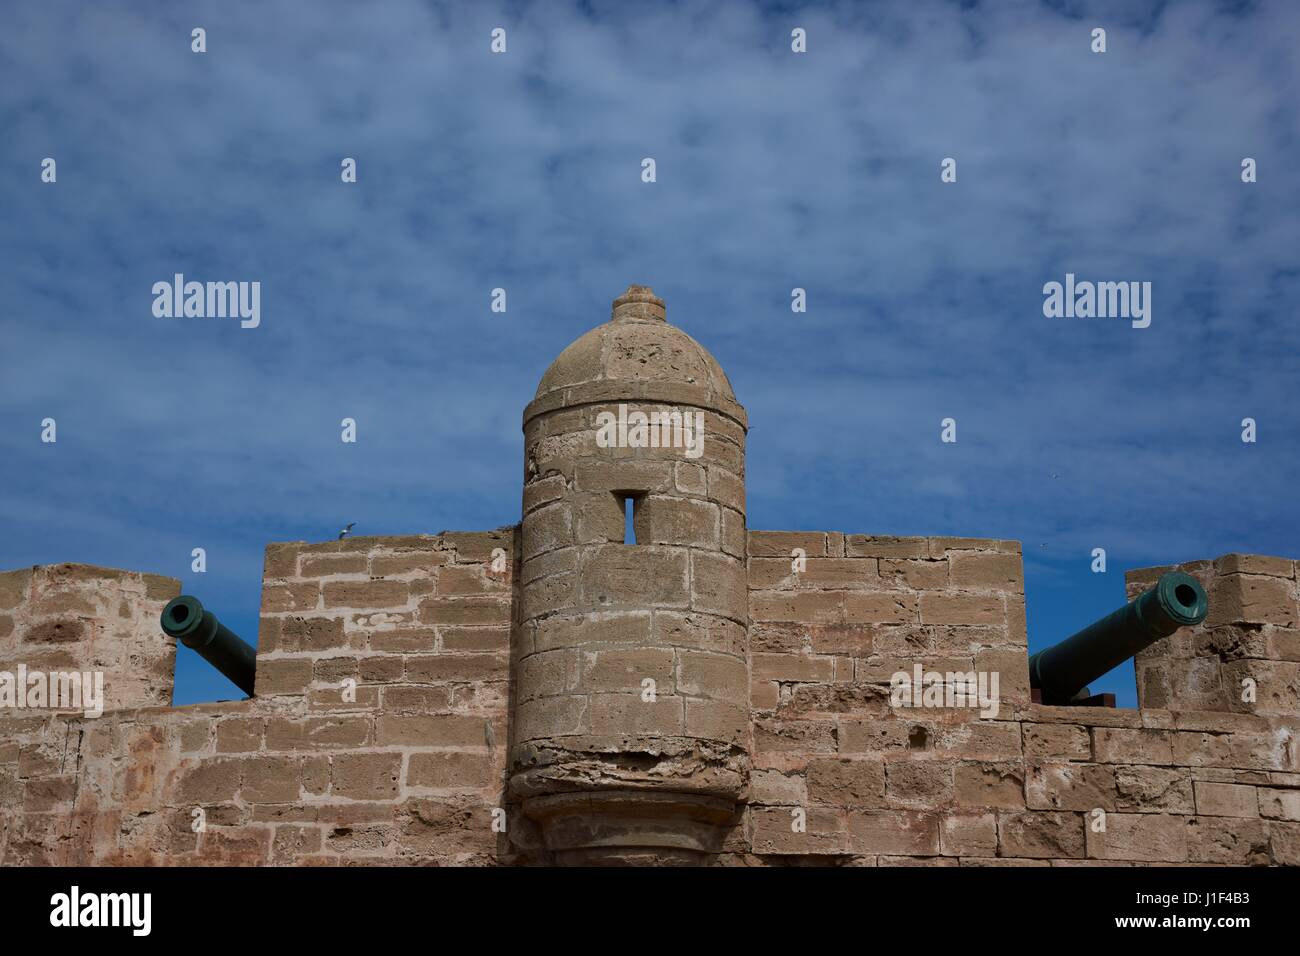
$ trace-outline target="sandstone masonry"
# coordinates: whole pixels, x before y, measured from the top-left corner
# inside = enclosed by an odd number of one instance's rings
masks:
[[[0,862],[11,865],[173,864],[269,865],[639,863],[1036,866],[1196,864],[1300,865],[1300,609],[1294,560],[1241,554],[1179,565],[1207,587],[1211,614],[1137,656],[1138,710],[1031,704],[1020,548],[1016,541],[745,530],[745,415],[720,367],[697,343],[665,321],[662,301],[636,285],[615,301],[611,321],[573,343],[549,369],[526,413],[522,524],[496,531],[269,544],[266,551],[255,697],[227,703],[169,707],[175,648],[158,626],[158,614],[180,585],[169,578],[69,564],[0,573],[0,668],[103,670],[107,708],[101,718],[48,710],[0,710]],[[595,415],[620,403],[647,412],[667,406],[704,414],[704,455],[689,459],[673,448],[602,448],[593,440]],[[994,719],[967,708],[893,708],[889,676],[920,663],[926,670],[997,672],[1002,701]],[[1166,569],[1129,572],[1130,599]],[[624,509],[630,499],[637,543],[623,543]]]

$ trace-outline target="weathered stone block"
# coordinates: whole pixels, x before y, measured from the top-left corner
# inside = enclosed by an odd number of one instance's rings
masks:
[[[275,585],[269,584],[263,587],[261,610],[263,614],[317,609],[320,602],[321,590],[319,583],[312,582],[279,584]]]
[[[982,807],[1022,808],[1026,806],[1024,771],[1018,762],[986,763],[962,762],[954,769],[954,784],[958,803],[963,806]]]
[[[677,652],[675,682],[678,693],[691,697],[701,697],[743,703],[746,699],[746,690],[749,680],[749,671],[744,658],[732,655],[682,649]]]
[[[614,544],[586,549],[582,559],[579,581],[579,594],[584,606],[598,608],[630,606],[638,609],[652,607],[686,607],[690,602],[690,585],[688,572],[689,552],[685,550],[650,546]]]
[[[1065,858],[1081,858],[1085,856],[1085,844],[1083,818],[1078,814],[1053,812],[998,813],[999,854],[1003,856],[1052,859]]]
[[[891,805],[930,809],[947,806],[953,801],[955,793],[953,763],[949,761],[915,760],[897,760],[886,763],[887,775],[886,795]]]
[[[748,622],[748,593],[744,567],[741,561],[724,554],[692,550],[690,556],[691,586],[690,606],[693,610],[722,616],[739,623]]]
[[[27,599],[32,573],[32,568],[25,568],[0,573],[0,609],[9,610],[15,609]]]
[[[826,557],[826,534],[821,532],[750,531],[748,551],[750,557],[782,557],[789,560],[794,549],[801,549],[807,557]]]
[[[1258,791],[1258,801],[1261,816],[1271,819],[1291,821],[1300,821],[1300,790],[1271,788],[1260,787]]]
[[[590,701],[591,734],[600,735],[680,735],[683,731],[685,712],[683,700],[678,697],[661,695],[652,701],[643,700],[639,694],[593,694]]]
[[[590,727],[589,698],[582,696],[555,696],[521,701],[516,708],[516,720],[519,739],[528,740],[587,733]]]
[[[480,716],[449,714],[395,714],[380,716],[376,723],[376,741],[381,746],[405,745],[427,747],[483,747],[487,746],[489,722]]]
[[[261,747],[264,725],[264,720],[257,718],[236,718],[224,719],[216,724],[216,748],[219,753],[244,753],[257,751]],[[198,749],[185,747],[185,732],[192,730],[203,730],[203,741],[206,745],[208,726],[206,721],[186,725],[182,732],[182,749]]]
[[[936,814],[907,810],[851,810],[848,817],[849,843],[855,853],[880,853],[894,855],[937,856],[940,852],[938,818]]]
[[[1027,766],[1026,795],[1029,808],[1039,810],[1091,811],[1095,809],[1116,810],[1116,787],[1114,767],[1083,763],[1035,762]]]
[[[1273,624],[1289,627],[1298,625],[1295,582],[1281,578],[1254,574],[1226,574],[1215,578],[1213,596],[1206,622],[1207,628],[1227,623]]]
[[[1023,738],[1025,757],[1033,759],[1060,759],[1086,761],[1091,758],[1091,739],[1087,728],[1066,724],[1044,724],[1024,723],[1023,728]]]
[[[1114,770],[1116,791],[1116,808],[1120,810],[1190,814],[1194,812],[1192,788],[1186,771],[1181,769],[1143,766],[1116,766]]]
[[[840,593],[771,591],[764,592],[752,591],[749,595],[749,609],[751,618],[756,621],[767,622],[790,622],[816,624],[841,623],[844,619],[844,595]]]
[[[255,693],[260,697],[283,695],[304,694],[313,677],[313,667],[311,658],[294,658],[272,659],[263,658],[258,660],[255,677]]]
[[[1005,607],[1001,596],[957,593],[925,592],[920,598],[920,622],[927,624],[995,625],[1004,625],[1006,620]]]
[[[360,752],[340,754],[331,758],[331,793],[335,796],[364,800],[382,800],[394,798],[398,791],[401,769],[401,755],[396,753]]]
[[[922,559],[904,559],[880,558],[878,572],[880,579],[886,586],[906,588],[916,590],[943,590],[949,586],[949,567],[947,562]],[[859,558],[857,560],[872,560]]]
[[[614,647],[581,652],[579,656],[579,685],[585,693],[642,693],[644,680],[652,679],[657,694],[674,692],[675,655],[671,648],[649,647]]]
[[[685,703],[684,732],[687,736],[704,740],[724,741],[737,746],[746,745],[749,735],[749,708],[735,705],[724,701],[687,699]]]
[[[639,502],[636,511],[636,540],[638,545],[645,544],[674,545],[713,549],[719,548],[721,528],[719,505],[703,500],[665,495],[647,495]],[[618,540],[622,540],[622,515],[618,515],[620,528]]]
[[[179,789],[180,799],[186,803],[199,805],[232,800],[239,789],[241,762],[233,759],[216,759],[197,762],[184,771]]]
[[[887,592],[846,592],[843,599],[844,619],[848,624],[903,624],[918,622],[918,607],[916,598],[908,593]]]
[[[829,657],[800,654],[754,654],[751,658],[751,672],[754,679],[784,682],[819,682],[832,680],[833,674],[833,662]]]
[[[368,571],[368,560],[365,554],[354,553],[335,555],[305,556],[302,560],[299,575],[305,578],[312,578],[339,575],[365,575]]]
[[[1197,814],[1204,816],[1221,816],[1251,818],[1259,817],[1259,804],[1256,794],[1256,788],[1252,786],[1202,781],[1194,781],[1195,809]]]
[[[1020,555],[991,552],[965,552],[953,551],[949,556],[951,587],[962,589],[995,590],[1019,592],[1023,590],[1023,576]]]
[[[1148,819],[1176,821],[1186,819],[1186,835],[1187,857],[1188,862],[1239,866],[1248,865],[1257,866],[1269,863],[1270,842],[1269,833],[1262,820],[1212,816],[1197,816],[1188,818],[1168,817],[1148,817]]]
[[[1113,728],[1098,727],[1093,729],[1093,745],[1096,761],[1103,763],[1113,763],[1167,765],[1175,762],[1172,754],[1170,733],[1160,730]]]
[[[407,786],[434,789],[481,789],[489,786],[493,779],[493,766],[490,757],[484,753],[450,752],[414,753],[410,756],[407,777]]]
[[[941,817],[939,822],[940,850],[945,856],[976,857],[991,857],[996,854],[998,845],[996,819],[994,813],[948,813]]]
[[[644,645],[652,643],[673,643],[668,641],[654,641],[651,636],[651,611],[628,610],[595,612],[581,615],[555,615],[539,622],[536,637],[537,651],[588,644],[627,644]]]
[[[865,557],[911,559],[923,559],[929,557],[929,546],[928,539],[920,537],[875,536],[856,534],[845,535],[845,554],[849,557]]]
[[[1216,575],[1245,574],[1259,574],[1291,579],[1295,579],[1295,562],[1287,558],[1233,553],[1219,557],[1213,564]]]
[[[1188,860],[1188,837],[1185,817],[1148,814],[1106,813],[1104,819],[1105,829],[1101,830],[1094,826],[1094,817],[1088,816],[1087,837],[1088,856],[1095,859],[1177,863]]]
[[[843,812],[831,809],[793,807],[795,808],[754,808],[750,814],[753,831],[753,851],[757,854],[808,855],[841,854],[848,852],[849,837]]]
[[[880,759],[845,759],[813,758],[807,764],[806,785],[808,798],[811,803],[849,808],[884,808],[885,780],[885,765]]]
[[[443,653],[430,655],[409,656],[406,660],[405,679],[411,682],[420,683],[505,681],[508,677],[508,660],[506,655],[497,653]]]
[[[422,600],[419,606],[419,617],[423,623],[456,626],[508,626],[511,620],[511,607],[507,598],[499,596],[479,595],[473,596],[439,597]]]

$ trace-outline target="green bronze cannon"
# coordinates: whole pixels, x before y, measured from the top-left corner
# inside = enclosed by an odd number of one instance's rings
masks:
[[[205,610],[197,597],[182,595],[168,602],[161,614],[161,626],[165,633],[194,650],[245,693],[252,696],[254,691],[256,663],[256,652],[252,647],[223,625],[211,611]]]
[[[1030,685],[1041,694],[1041,703],[1055,705],[1090,702],[1087,685],[1158,640],[1171,634],[1180,627],[1200,624],[1208,612],[1208,601],[1205,591],[1196,579],[1182,572],[1172,571],[1162,575],[1155,585],[1124,606],[1055,645],[1031,655],[1029,659]]]

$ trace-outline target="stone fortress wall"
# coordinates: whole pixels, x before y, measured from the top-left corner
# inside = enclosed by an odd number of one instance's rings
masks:
[[[0,864],[250,865],[643,863],[893,865],[1300,864],[1300,613],[1294,560],[1239,554],[1179,566],[1207,587],[1210,617],[1154,644],[1136,658],[1139,709],[1046,706],[1030,702],[1021,548],[1006,540],[745,530],[744,417],[717,362],[664,318],[662,301],[635,286],[615,301],[612,318],[557,358],[525,415],[523,524],[494,531],[269,544],[266,552],[254,698],[171,708],[174,647],[157,622],[180,582],[156,576],[69,564],[0,573],[0,670],[86,670],[104,673],[104,715],[21,707],[0,708]],[[622,404],[645,411],[669,406],[706,415],[704,454],[692,460],[673,448],[604,448],[591,439],[597,413]],[[890,700],[891,674],[924,670],[998,675],[997,713],[966,707],[896,707]],[[1165,569],[1129,572],[1130,599]],[[633,500],[636,544],[623,543],[623,506]]]

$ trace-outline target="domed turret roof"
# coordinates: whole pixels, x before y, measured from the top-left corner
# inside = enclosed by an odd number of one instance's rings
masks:
[[[537,413],[590,402],[633,400],[687,404],[716,410],[745,424],[745,415],[720,364],[692,337],[666,321],[664,304],[648,286],[632,285],[613,302],[610,321],[586,333],[564,349],[542,376],[534,401],[525,412],[525,421]]]

